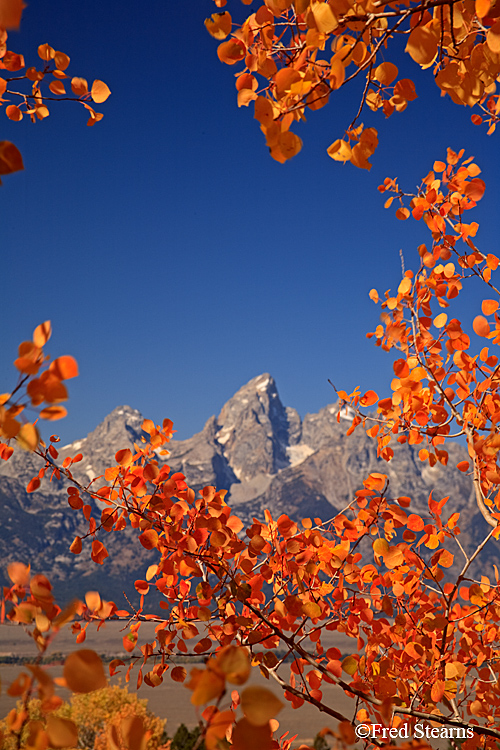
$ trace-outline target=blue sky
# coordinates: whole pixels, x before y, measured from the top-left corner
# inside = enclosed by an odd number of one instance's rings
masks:
[[[303,415],[335,400],[328,378],[345,390],[374,388],[381,395],[389,389],[392,361],[364,338],[378,324],[378,310],[368,298],[369,289],[396,287],[401,277],[399,251],[403,250],[408,268],[414,263],[416,246],[430,237],[423,225],[397,221],[376,189],[386,176],[398,176],[402,186],[411,189],[449,147],[466,149],[482,168],[488,191],[473,218],[482,224],[477,243],[484,249],[496,247],[499,159],[498,140],[470,122],[470,111],[441,98],[431,78],[400,51],[398,63],[406,76],[415,77],[419,99],[387,120],[368,111],[361,121],[378,129],[380,142],[370,173],[331,161],[325,149],[344,132],[359,104],[359,85],[337,92],[325,109],[308,114],[308,122],[294,129],[304,140],[303,152],[283,166],[271,160],[251,107],[237,109],[233,69],[218,62],[217,43],[206,31],[202,21],[216,10],[212,0],[153,0],[148,4],[63,0],[33,0],[25,10],[20,33],[10,33],[10,48],[25,55],[27,65],[37,65],[37,45],[46,42],[72,57],[68,74],[105,80],[113,94],[100,108],[105,118],[91,129],[81,105],[55,102],[49,118],[34,125],[2,119],[2,138],[14,141],[23,153],[26,171],[6,178],[1,189],[3,249],[2,298],[4,315],[0,391],[10,390],[17,377],[11,364],[18,344],[42,321],[50,318],[55,332],[47,350],[52,354],[73,354],[80,364],[80,377],[70,383],[69,417],[50,426],[67,442],[85,435],[116,405],[129,404],[156,421],[170,417],[181,438],[191,436],[244,382],[266,370],[276,378],[282,400]],[[252,10],[230,0],[226,8],[237,13]],[[471,317],[479,312],[474,300],[469,303]]]

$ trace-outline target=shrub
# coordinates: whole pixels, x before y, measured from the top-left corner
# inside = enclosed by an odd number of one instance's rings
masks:
[[[148,736],[147,744],[148,750],[170,750],[171,745],[165,731],[166,720],[159,718],[147,709],[147,699],[139,699],[137,695],[119,686],[110,686],[85,694],[73,694],[69,703],[65,702],[53,714],[71,720],[76,724],[78,731],[78,748],[82,750],[108,750],[107,731],[111,725],[120,726],[122,720],[136,716],[142,719],[145,732]],[[7,723],[4,719],[0,724],[0,728],[5,734],[1,750],[14,750],[18,747],[16,735],[7,732]],[[27,706],[30,721],[43,721],[44,716],[39,699],[30,699]],[[25,748],[30,729],[25,725],[21,739],[21,748]]]

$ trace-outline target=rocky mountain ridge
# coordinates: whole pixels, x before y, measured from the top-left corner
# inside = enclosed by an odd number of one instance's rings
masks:
[[[273,378],[266,373],[249,381],[226,403],[217,417],[211,417],[201,432],[188,439],[170,441],[168,457],[160,457],[175,471],[181,471],[195,490],[211,484],[228,490],[227,501],[247,524],[254,517],[262,518],[267,507],[276,518],[283,512],[295,518],[320,517],[325,520],[347,505],[364,478],[372,471],[379,471],[389,476],[391,496],[411,496],[413,508],[425,511],[430,490],[438,498],[450,496],[450,509],[461,512],[465,543],[472,545],[485,528],[474,501],[471,479],[453,468],[466,451],[458,445],[449,445],[449,467],[437,465],[433,469],[418,459],[418,446],[394,444],[394,459],[388,464],[377,458],[376,443],[359,427],[351,436],[346,434],[351,422],[350,414],[339,412],[339,404],[327,405],[316,414],[307,414],[302,421],[296,410],[282,404]],[[3,512],[0,530],[0,567],[4,570],[10,560],[31,561],[33,570],[47,574],[64,596],[98,588],[111,598],[126,587],[133,590],[133,582],[151,561],[151,554],[132,541],[136,531],[129,528],[117,534],[102,534],[111,554],[102,567],[89,563],[88,550],[75,558],[67,549],[75,535],[82,532],[79,515],[68,507],[66,488],[61,481],[43,479],[40,489],[29,495],[25,492],[26,483],[41,468],[36,456],[17,451],[10,460],[0,467],[0,504]],[[115,452],[140,440],[143,416],[132,407],[122,406],[112,411],[88,436],[60,449],[60,459],[81,451],[84,460],[75,466],[75,473],[85,484],[104,473],[105,468],[113,463]],[[495,548],[489,559],[497,562]]]

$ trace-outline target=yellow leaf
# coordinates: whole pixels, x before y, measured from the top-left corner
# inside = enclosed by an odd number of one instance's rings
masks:
[[[302,606],[302,610],[304,615],[306,615],[311,618],[317,618],[321,616],[322,610],[320,606],[315,602],[305,602]]]
[[[39,441],[39,435],[35,426],[31,423],[23,424],[17,434],[17,440],[20,446],[25,450],[35,450]]]
[[[77,693],[88,693],[107,686],[107,682],[102,662],[99,656],[95,651],[87,649],[82,649],[71,653],[66,659],[64,666],[63,675],[70,690]]]
[[[350,145],[346,141],[338,139],[339,140],[334,141],[327,150],[328,155],[333,159],[339,161],[345,162],[351,160],[352,151]]]
[[[446,325],[447,321],[447,314],[445,313],[441,313],[435,317],[433,322],[434,326],[438,328],[442,328]]]
[[[400,283],[398,289],[398,293],[404,296],[410,292],[412,284],[410,279],[406,276]]]
[[[283,707],[283,703],[275,696],[273,692],[266,688],[258,686],[249,686],[242,691],[241,696],[241,707],[246,718],[252,725],[260,727],[266,725],[270,720],[276,716]]]
[[[320,33],[329,34],[333,31],[338,28],[339,24],[331,6],[327,3],[321,2],[314,2],[311,7],[312,14],[317,28]]]
[[[380,538],[375,540],[373,544],[373,550],[375,554],[379,556],[383,556],[388,553],[389,549],[389,545],[386,539]]]
[[[347,656],[342,662],[342,668],[345,672],[351,676],[354,675],[358,668],[358,661],[352,656]]]

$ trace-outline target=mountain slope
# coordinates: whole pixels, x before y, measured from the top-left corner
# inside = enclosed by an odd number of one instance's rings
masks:
[[[227,501],[247,524],[254,517],[262,518],[267,507],[276,518],[283,512],[296,519],[306,517],[328,519],[348,504],[366,476],[375,470],[388,475],[390,496],[411,496],[413,509],[425,512],[430,491],[439,499],[450,495],[450,511],[460,511],[464,543],[471,546],[485,528],[475,504],[470,478],[453,468],[466,452],[458,445],[449,445],[450,459],[448,468],[437,464],[433,469],[418,459],[418,447],[394,443],[394,459],[388,464],[376,458],[376,443],[360,428],[348,436],[349,419],[343,413],[338,420],[339,405],[328,405],[315,414],[307,414],[302,422],[296,410],[282,404],[273,378],[267,373],[250,380],[226,403],[217,417],[211,417],[201,432],[184,441],[172,440],[169,445],[170,455],[164,459],[173,471],[181,471],[195,490],[211,484],[228,490]],[[11,459],[0,467],[0,505],[2,509],[0,532],[0,566],[3,571],[10,560],[30,561],[35,571],[46,573],[64,598],[98,587],[108,599],[120,596],[123,590],[132,591],[135,579],[143,576],[145,567],[154,559],[154,552],[148,552],[132,540],[138,532],[130,528],[114,534],[101,533],[110,553],[103,566],[96,566],[89,561],[89,544],[77,558],[67,550],[75,535],[84,532],[79,515],[68,507],[66,487],[56,480],[43,479],[39,491],[28,495],[25,490],[28,481],[41,467],[35,456],[16,451]],[[140,440],[143,415],[130,407],[122,406],[115,409],[86,437],[60,449],[60,458],[82,452],[83,460],[74,467],[74,474],[85,484],[104,473],[105,468],[113,463],[115,452]],[[489,560],[497,562],[496,546],[492,546]]]

